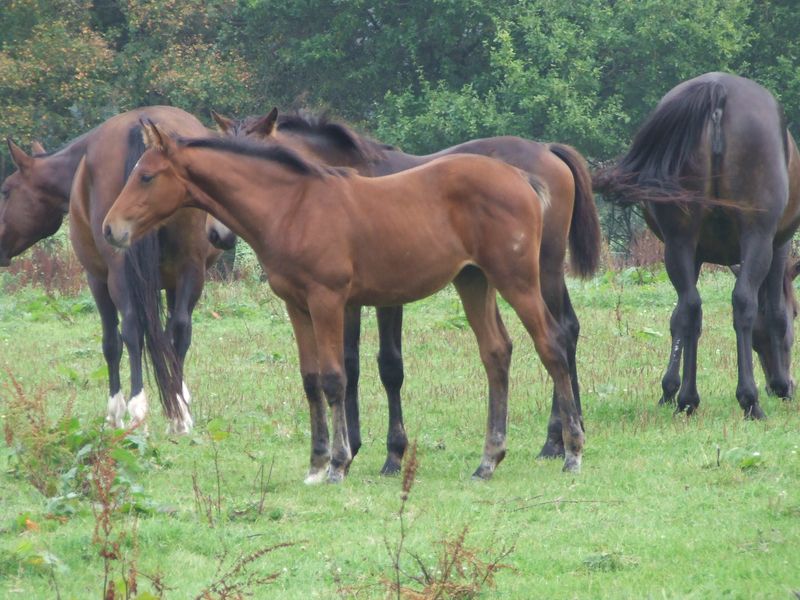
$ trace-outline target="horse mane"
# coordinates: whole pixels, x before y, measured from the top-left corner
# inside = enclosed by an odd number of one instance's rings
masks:
[[[609,199],[619,201],[704,201],[703,192],[687,189],[686,184],[693,179],[700,179],[701,174],[697,166],[701,142],[707,123],[712,121],[711,146],[712,186],[715,190],[724,149],[724,143],[720,123],[727,96],[727,90],[723,84],[713,81],[698,81],[688,85],[656,108],[637,132],[629,151],[616,165],[596,173],[593,179],[593,186]],[[708,203],[726,205],[730,203],[713,199],[705,199]]]
[[[326,175],[348,176],[353,172],[352,169],[332,167],[308,161],[293,150],[278,144],[270,143],[256,143],[242,138],[211,137],[213,138],[178,138],[177,142],[183,147],[198,148],[205,148],[266,160],[277,163],[300,175],[322,177]]]
[[[305,110],[290,114],[281,114],[277,121],[277,129],[284,132],[300,135],[313,135],[323,138],[340,151],[353,155],[360,162],[371,162],[382,158],[382,151],[395,149],[393,147],[380,143],[359,134],[346,124],[331,120],[326,113],[317,115]]]

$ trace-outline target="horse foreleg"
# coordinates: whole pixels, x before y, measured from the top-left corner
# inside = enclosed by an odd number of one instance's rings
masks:
[[[345,314],[344,331],[344,363],[347,383],[345,393],[345,408],[347,420],[348,432],[350,447],[354,458],[361,445],[358,388],[360,373],[360,341],[361,307],[348,307]]]
[[[174,292],[168,291],[167,295],[168,299],[169,317],[167,330],[175,349],[182,373],[185,358],[191,343],[192,333],[192,323],[191,316],[194,308],[202,292],[204,281],[203,271],[189,267],[181,270]],[[181,408],[181,416],[171,420],[168,429],[169,433],[189,433],[194,425],[189,408],[191,401],[191,395],[184,380],[182,384],[182,392],[178,398],[178,404]]]
[[[343,349],[345,301],[343,297],[328,290],[319,290],[309,296],[308,303],[316,345],[321,385],[331,411],[332,425],[332,437],[328,481],[334,483],[343,481],[352,460],[352,453],[350,449],[344,400],[346,384]]]
[[[124,427],[124,417],[126,410],[126,405],[124,395],[121,389],[120,372],[120,364],[123,348],[122,339],[118,328],[119,322],[117,309],[110,295],[106,282],[88,274],[87,280],[101,318],[102,328],[102,347],[108,370],[109,384],[109,396],[106,420],[112,426],[118,428]]]
[[[489,479],[506,454],[507,411],[508,399],[508,382],[512,347],[501,321],[497,310],[495,290],[489,284],[484,273],[476,269],[465,269],[453,282],[459,294],[469,323],[477,339],[480,354],[487,376],[489,387],[489,400],[486,435],[483,456],[479,466],[473,475],[474,478]]]
[[[319,373],[316,344],[312,322],[307,312],[289,303],[285,303],[293,329],[298,349],[300,368],[304,390],[309,406],[311,437],[311,453],[309,470],[304,483],[313,484],[322,482],[327,475],[330,461],[330,450],[328,429],[326,419],[326,412]]]
[[[377,308],[377,316],[379,331],[379,345],[378,364],[380,377],[387,394],[389,419],[387,434],[387,457],[380,474],[389,475],[399,472],[408,442],[404,427],[400,392],[404,378],[401,341],[403,308],[399,307],[383,307]]]
[[[734,327],[737,339],[738,381],[736,396],[746,418],[760,419],[766,417],[758,402],[758,393],[753,374],[752,355],[752,333],[758,309],[758,291],[769,270],[773,255],[772,236],[749,236],[742,239],[741,246],[741,268],[734,287],[732,298]]]

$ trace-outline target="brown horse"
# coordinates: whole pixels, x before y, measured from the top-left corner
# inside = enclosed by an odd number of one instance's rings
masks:
[[[581,410],[576,360],[579,323],[571,303],[564,277],[565,255],[569,244],[571,272],[586,278],[596,271],[599,262],[601,237],[598,217],[592,194],[590,174],[582,157],[571,147],[560,144],[545,144],[510,136],[473,140],[428,156],[414,156],[364,138],[343,124],[305,114],[279,116],[275,108],[265,116],[231,119],[211,112],[220,129],[227,136],[276,142],[289,146],[305,156],[331,165],[353,167],[362,175],[377,176],[396,173],[457,153],[475,154],[494,157],[523,170],[543,181],[548,188],[552,206],[544,214],[544,230],[540,257],[542,293],[550,311],[565,332],[572,387],[577,406]],[[387,458],[381,472],[385,474],[398,472],[407,443],[407,437],[403,425],[400,390],[404,378],[401,348],[402,306],[377,308],[380,345],[378,360],[380,376],[387,393],[389,405],[389,423],[387,439]],[[347,375],[346,406],[351,447],[355,455],[360,445],[358,398],[360,310],[348,312],[345,327],[345,364]],[[564,456],[560,413],[554,392],[546,442],[540,453],[542,457]],[[213,243],[230,242],[230,231],[218,222],[209,220],[209,236]]]
[[[664,97],[636,135],[630,150],[616,165],[595,175],[595,187],[615,199],[645,202],[645,219],[655,234],[665,242],[665,266],[679,298],[671,320],[672,346],[668,366],[662,381],[663,394],[660,403],[672,402],[678,392],[677,410],[692,413],[701,402],[696,387],[697,346],[701,330],[702,308],[696,284],[702,262],[730,265],[740,264],[732,298],[738,357],[738,382],[736,397],[747,418],[763,418],[753,374],[752,349],[758,352],[770,392],[787,399],[793,395],[794,383],[790,374],[793,321],[797,313],[792,280],[798,274],[798,264],[788,261],[792,236],[800,223],[800,154],[786,126],[781,107],[766,89],[752,81],[725,73],[709,73],[678,85]],[[684,359],[683,378],[679,378],[681,353]]]
[[[308,482],[343,479],[351,459],[344,403],[343,329],[346,306],[395,306],[427,296],[454,281],[477,340],[489,382],[489,416],[483,458],[475,476],[488,479],[505,454],[510,341],[496,306],[496,289],[510,303],[525,325],[548,372],[554,380],[562,422],[566,470],[579,470],[584,437],[580,415],[572,395],[565,336],[543,302],[539,281],[539,252],[543,212],[547,211],[546,186],[516,168],[483,156],[451,156],[400,174],[381,178],[362,178],[349,169],[337,169],[312,163],[282,145],[254,145],[226,139],[174,140],[149,123],[150,144],[103,223],[106,240],[123,248],[166,220],[182,206],[201,207],[226,224],[252,246],[269,274],[270,287],[285,301],[298,344],[301,371],[311,414],[312,448]],[[322,392],[331,406],[333,422],[332,450],[329,443]]]
[[[204,230],[205,214],[197,210],[180,211],[158,234],[144,239],[124,254],[108,245],[102,235],[100,224],[144,149],[139,119],[146,117],[157,121],[167,128],[188,135],[207,135],[207,129],[191,115],[173,107],[148,107],[118,115],[51,154],[38,153],[30,156],[9,140],[10,152],[18,169],[2,185],[3,200],[0,210],[0,263],[5,264],[38,240],[53,234],[60,226],[66,211],[70,213],[70,231],[73,247],[87,274],[89,285],[100,313],[103,329],[103,351],[109,371],[109,396],[107,420],[116,427],[122,426],[126,409],[134,423],[141,422],[147,413],[147,401],[143,387],[142,352],[145,339],[164,408],[171,419],[170,430],[177,432],[187,431],[192,423],[188,409],[189,393],[182,381],[182,365],[191,340],[191,312],[202,291],[206,264],[213,261],[218,253],[208,243]],[[131,396],[127,406],[121,389],[119,368],[123,341],[128,350],[131,376]],[[159,302],[161,286],[166,289],[169,315],[166,331],[161,327]],[[122,332],[118,330],[118,311],[122,316]]]

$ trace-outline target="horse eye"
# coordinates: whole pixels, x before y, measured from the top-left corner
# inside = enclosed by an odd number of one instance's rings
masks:
[[[143,183],[148,183],[152,181],[155,175],[151,174],[147,174],[143,173],[140,176],[140,181]]]

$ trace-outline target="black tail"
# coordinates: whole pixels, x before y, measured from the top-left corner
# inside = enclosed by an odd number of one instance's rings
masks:
[[[684,201],[705,202],[716,205],[726,205],[730,203],[706,197],[700,192],[687,189],[684,184],[690,179],[698,180],[705,177],[696,162],[702,151],[701,142],[706,126],[711,122],[711,148],[712,186],[717,182],[724,149],[724,139],[721,127],[721,120],[727,97],[726,87],[719,82],[701,81],[689,85],[656,108],[638,131],[628,153],[614,166],[597,172],[593,179],[594,188],[610,200],[625,202],[650,201]]]
[[[585,160],[576,149],[564,144],[550,143],[548,149],[568,166],[573,175],[575,186],[575,194],[573,211],[569,234],[570,268],[572,273],[582,278],[589,278],[599,269],[602,239],[600,223],[593,195],[591,175]]]
[[[140,329],[144,334],[147,353],[156,382],[162,406],[168,418],[179,417],[182,413],[177,397],[182,391],[182,368],[173,344],[164,327],[164,312],[161,293],[160,266],[160,247],[157,230],[136,242],[125,253],[125,278],[131,301]],[[145,147],[140,126],[130,129],[128,140],[128,153],[125,166],[125,181],[144,151]]]

